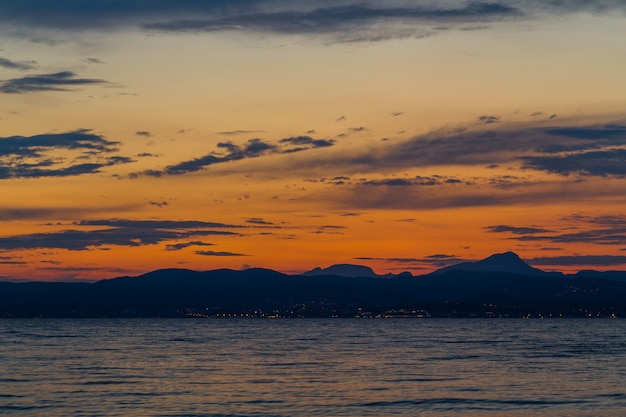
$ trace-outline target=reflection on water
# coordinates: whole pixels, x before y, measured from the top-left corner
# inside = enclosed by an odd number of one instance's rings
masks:
[[[12,320],[0,320],[0,414],[38,416],[228,416],[232,417],[361,416],[532,416],[595,417],[622,416],[626,407],[626,322],[618,320],[497,320],[455,319],[399,320],[315,319],[259,320],[191,320],[179,319]]]

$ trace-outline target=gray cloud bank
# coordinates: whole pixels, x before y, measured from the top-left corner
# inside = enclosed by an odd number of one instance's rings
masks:
[[[562,175],[611,176],[622,178],[626,176],[626,125],[618,124],[594,125],[575,127],[537,127],[533,124],[504,126],[498,129],[472,131],[464,129],[453,131],[437,131],[424,135],[373,152],[339,156],[341,160],[335,161],[343,166],[369,166],[382,169],[399,168],[447,166],[453,165],[494,167],[503,164],[516,164],[521,168],[538,170]]]
[[[83,31],[116,29],[125,26],[155,31],[172,32],[190,31],[197,32],[240,31],[288,34],[315,34],[330,35],[337,41],[379,40],[383,39],[422,36],[429,31],[452,26],[462,27],[506,20],[531,18],[539,14],[559,15],[577,12],[603,14],[626,11],[626,5],[620,0],[602,0],[590,1],[566,0],[546,2],[537,0],[447,1],[388,1],[384,2],[344,0],[331,1],[241,0],[237,1],[221,0],[90,0],[58,0],[54,2],[35,0],[22,0],[18,2],[0,2],[0,26],[43,31],[52,29],[60,31],[77,30]]]

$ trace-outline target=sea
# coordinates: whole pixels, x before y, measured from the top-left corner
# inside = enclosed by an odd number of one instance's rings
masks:
[[[596,417],[626,417],[626,320],[616,319],[185,319],[0,319],[0,416],[29,416],[292,417],[331,416]]]

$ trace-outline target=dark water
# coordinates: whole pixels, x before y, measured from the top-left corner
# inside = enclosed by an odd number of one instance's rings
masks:
[[[65,320],[0,320],[0,414],[27,416],[209,416],[213,417],[326,416],[532,416],[597,417],[626,415],[626,320],[476,320],[431,319],[381,320],[334,319],[240,320]]]

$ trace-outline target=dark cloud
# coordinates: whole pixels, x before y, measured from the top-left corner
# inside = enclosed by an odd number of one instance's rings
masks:
[[[550,230],[542,228],[509,226],[505,225],[489,226],[483,228],[489,232],[498,233],[508,233],[512,235],[509,239],[525,242],[574,243],[586,243],[602,245],[621,245],[626,244],[626,216],[622,215],[608,215],[592,216],[577,214],[564,217],[560,220],[565,223],[561,230]]]
[[[171,175],[179,175],[199,171],[209,166],[214,164],[240,160],[248,158],[253,158],[258,157],[264,154],[275,153],[276,146],[263,141],[260,139],[251,139],[242,146],[233,144],[232,142],[218,143],[217,147],[226,151],[226,154],[210,154],[197,158],[166,167],[163,171],[145,171],[143,174],[153,176],[160,176],[164,174]]]
[[[511,233],[517,235],[532,235],[537,234],[550,233],[551,231],[547,229],[542,228],[530,227],[517,227],[505,225],[496,225],[484,227],[485,230],[492,233]]]
[[[316,7],[312,4],[306,4],[289,9],[285,8],[266,12],[251,12],[228,16],[212,16],[208,18],[199,18],[177,19],[144,25],[149,30],[172,32],[190,31],[195,32],[239,31],[281,33],[286,34],[313,34],[332,35],[334,41],[344,42],[365,41],[374,41],[386,39],[424,36],[424,25],[428,28],[435,25],[490,21],[519,16],[519,10],[504,4],[480,2],[472,2],[447,8],[441,7],[399,7],[392,4],[380,5],[380,3],[370,5],[361,3],[348,4],[331,7]]]
[[[58,0],[53,3],[37,0],[22,0],[18,2],[0,2],[0,20],[1,24],[35,27],[46,29],[69,30],[98,30],[140,25],[147,22],[178,16],[199,16],[237,15],[247,11],[256,10],[259,4],[263,4],[265,0],[239,0],[235,2],[227,0],[147,0],[104,0],[90,1]]]
[[[488,28],[488,23],[509,20],[525,20],[548,14],[560,16],[567,13],[584,12],[602,14],[624,11],[626,7],[622,0],[598,0],[585,2],[576,0],[514,2],[505,0],[478,1],[418,2],[410,3],[398,1],[379,2],[371,0],[338,0],[332,3],[309,0],[295,2],[283,0],[151,0],[108,0],[90,1],[58,0],[53,3],[37,0],[0,2],[0,26],[19,35],[27,31],[35,41],[51,43],[49,32],[54,31],[78,31],[115,30],[126,27],[161,32],[208,32],[241,31],[253,33],[295,34],[311,36],[321,36],[332,42],[375,41],[398,38],[423,37],[446,29],[477,30]]]
[[[74,219],[99,213],[103,213],[113,211],[124,211],[138,209],[140,205],[115,205],[113,206],[84,207],[70,206],[42,207],[0,207],[0,221],[27,220],[36,220],[40,221],[54,219]]]
[[[251,139],[241,145],[230,142],[221,142],[217,144],[217,148],[222,152],[214,152],[188,161],[184,161],[177,164],[168,166],[163,170],[149,170],[130,175],[134,178],[143,175],[158,177],[164,175],[178,175],[200,171],[212,165],[217,164],[269,155],[284,154],[293,153],[316,148],[323,148],[333,146],[334,141],[330,140],[314,139],[308,136],[298,136],[281,139],[276,143],[268,142],[258,138]]]
[[[151,132],[147,131],[137,131],[136,130],[135,135],[141,136],[148,137],[148,138],[153,136]]]
[[[626,256],[600,255],[580,255],[576,256],[566,256],[544,257],[534,258],[525,260],[531,265],[536,266],[546,265],[555,266],[598,266],[621,265],[626,264]]]
[[[254,217],[254,218],[247,219],[246,222],[252,224],[256,225],[269,226],[274,225],[274,223],[267,221],[261,218]]]
[[[170,221],[113,219],[115,220],[94,220],[75,222],[74,227],[80,228],[57,231],[48,233],[37,233],[0,237],[0,250],[54,249],[79,250],[88,250],[105,246],[120,246],[137,247],[147,245],[152,245],[166,241],[185,239],[196,236],[225,235],[236,235],[235,232],[211,229],[237,228],[237,226],[219,223],[196,221]],[[105,227],[98,229],[93,230],[94,226]]]
[[[216,228],[239,228],[244,227],[235,225],[216,222],[194,221],[181,221],[159,220],[144,220],[109,219],[105,220],[88,220],[77,222],[76,225],[83,226],[98,226],[115,227],[139,229],[193,229]]]
[[[41,149],[50,148],[59,148],[85,150],[101,152],[113,152],[118,149],[114,147],[120,144],[120,142],[109,141],[98,135],[91,133],[91,130],[85,129],[80,129],[74,131],[63,133],[56,133],[44,134],[27,137],[20,136],[4,137],[0,137],[0,155],[14,154],[25,156],[36,156]]]
[[[106,84],[107,82],[100,79],[78,78],[74,72],[70,71],[64,71],[55,73],[32,75],[28,75],[23,77],[6,80],[0,82],[0,92],[7,94],[21,94],[33,92],[50,91],[71,91],[77,87],[88,85]]]
[[[168,202],[166,201],[148,201],[148,204],[159,208],[163,208],[168,206]]]
[[[184,249],[188,247],[197,246],[214,246],[214,244],[201,241],[193,241],[189,242],[175,244],[172,244],[166,245],[166,250],[169,251],[178,251]]]
[[[499,116],[487,115],[483,115],[478,117],[478,120],[483,123],[486,124],[498,123],[500,122],[500,118]]]
[[[626,171],[624,162],[626,145],[626,126],[616,124],[569,127],[538,127],[533,122],[526,125],[498,125],[496,129],[486,130],[459,129],[452,131],[436,131],[388,146],[352,152],[351,156],[338,153],[330,158],[327,162],[343,168],[346,172],[363,170],[363,168],[383,170],[395,170],[407,168],[460,165],[467,166],[488,166],[494,168],[507,164],[514,164],[525,168],[560,173],[580,173],[588,175],[615,176],[622,177]]]
[[[24,178],[60,177],[97,173],[103,168],[133,162],[130,158],[112,154],[118,151],[117,146],[119,142],[110,141],[99,135],[93,133],[87,129],[81,129],[70,132],[44,134],[27,137],[20,136],[0,137],[0,179]],[[67,151],[65,156],[52,155],[54,151],[61,149]],[[76,160],[82,160],[87,162],[76,164]]]
[[[602,245],[622,245],[626,244],[626,227],[617,228],[595,229],[574,232],[554,233],[542,235],[525,235],[511,238],[519,241],[528,242],[546,242],[562,244],[565,243],[588,243]]]
[[[12,69],[24,71],[38,68],[38,64],[34,61],[18,62],[10,60],[6,58],[0,57],[0,68]]]
[[[314,139],[309,136],[299,136],[295,137],[291,137],[282,139],[278,142],[281,144],[287,144],[299,146],[298,147],[286,150],[285,152],[291,152],[313,148],[329,147],[334,145],[335,141],[326,139]]]
[[[610,150],[592,151],[554,156],[526,156],[521,158],[524,162],[523,167],[527,169],[541,170],[565,176],[576,174],[591,176],[626,178],[626,149],[608,149]]]
[[[235,130],[233,131],[225,131],[217,132],[217,134],[225,136],[235,136],[245,134],[253,134],[262,133],[265,131],[261,130]]]
[[[231,252],[221,251],[196,251],[195,254],[206,256],[227,257],[232,257],[249,256],[249,255]]]
[[[457,178],[450,177],[439,175],[435,175],[433,176],[417,176],[413,178],[399,178],[383,179],[362,181],[359,185],[372,186],[386,186],[390,187],[403,186],[437,186],[449,184],[459,184],[464,182]]]

